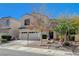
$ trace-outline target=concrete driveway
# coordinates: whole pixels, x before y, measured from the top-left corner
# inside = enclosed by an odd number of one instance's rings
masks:
[[[6,49],[0,48],[0,56],[48,56],[44,54],[31,53],[31,52],[19,51],[8,49]]]
[[[37,43],[37,44],[40,44],[38,43],[39,41],[15,40],[15,41],[10,41],[9,43],[2,44],[0,45],[0,53],[1,55],[6,55],[7,54],[7,55],[10,55],[11,54],[11,55],[22,55],[22,56],[25,56],[25,55],[30,55],[31,57],[32,55],[36,55],[37,56],[37,55],[43,55],[44,56],[44,55],[49,55],[49,56],[72,56],[72,55],[79,55],[79,52],[75,54],[73,54],[73,52],[70,50],[69,52],[68,50],[65,51],[65,50],[60,50],[61,49],[53,48],[53,47],[51,49],[41,48],[41,47],[38,47],[36,48],[36,47],[34,47],[34,45],[31,44]],[[27,46],[29,42],[29,45],[32,45],[33,47],[30,46]],[[38,46],[38,45],[35,45]],[[3,53],[2,53],[3,50]],[[40,46],[40,45],[39,46]],[[44,47],[44,46],[43,46]],[[1,53],[2,53],[2,54]]]

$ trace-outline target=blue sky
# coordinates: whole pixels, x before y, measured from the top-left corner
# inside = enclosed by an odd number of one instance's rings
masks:
[[[22,15],[23,16],[25,14],[33,13],[31,12],[34,10],[36,10],[38,12],[40,10],[40,6],[42,6],[41,9],[42,7],[42,11],[41,12],[46,15],[50,17],[50,18],[54,18],[58,17],[63,14],[66,15],[68,14],[73,15],[79,15],[79,4],[77,4],[73,3],[75,4],[71,3],[73,4],[68,3],[70,4],[66,3],[61,4],[63,3],[53,3],[49,4],[51,3],[46,4],[42,4],[36,3],[33,4],[29,3],[3,3],[1,4],[0,5],[0,17],[4,17],[11,16],[17,19],[20,19]]]

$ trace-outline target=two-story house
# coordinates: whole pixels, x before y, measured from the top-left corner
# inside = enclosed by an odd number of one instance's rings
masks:
[[[39,40],[41,37],[41,31],[43,33],[47,33],[47,31],[48,27],[47,29],[48,21],[48,17],[44,15],[35,13],[30,14],[26,15],[25,15],[22,17],[20,23],[21,21],[21,27],[18,29],[20,29],[19,32],[20,32],[19,37],[21,39],[28,40],[26,39],[34,40],[32,39]],[[42,28],[42,29],[41,30],[41,28]]]
[[[19,21],[18,21],[15,19],[11,17],[4,17],[0,18],[0,36],[5,34],[10,35],[13,37],[18,38],[19,34],[18,26],[20,25]]]
[[[11,36],[16,38],[16,39],[20,38],[18,39],[27,40],[27,39],[34,40],[38,40],[42,38],[42,34],[48,34],[49,32],[49,28],[50,30],[49,26],[50,27],[53,28],[50,26],[54,26],[55,28],[55,24],[53,23],[50,24],[48,23],[49,19],[47,16],[40,14],[36,13],[32,13],[32,14],[23,15],[21,19],[19,21],[14,18],[10,17],[2,17],[0,20],[0,35],[5,34],[3,33],[7,34],[11,35]],[[49,24],[49,25],[48,26],[48,24]]]

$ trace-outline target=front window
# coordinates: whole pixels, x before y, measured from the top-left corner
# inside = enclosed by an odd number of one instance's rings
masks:
[[[30,19],[25,19],[24,24],[25,25],[30,25]]]

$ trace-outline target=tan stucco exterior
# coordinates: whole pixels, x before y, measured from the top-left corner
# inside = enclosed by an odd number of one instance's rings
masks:
[[[24,34],[22,34],[22,32],[26,32],[30,34],[33,34],[34,37],[36,37],[36,36],[34,36],[34,34],[33,33],[29,33],[29,32],[33,32],[36,33],[37,35],[41,37],[40,33],[43,31],[43,32],[46,32],[46,31],[48,28],[45,27],[45,25],[48,25],[48,17],[44,15],[41,15],[41,14],[28,14],[28,15],[25,15],[21,18],[20,22],[21,22],[21,27],[24,27],[24,28],[19,30],[20,31],[20,34],[19,35],[20,35],[20,39],[21,37],[25,39],[24,37],[25,37],[26,34],[24,35]],[[28,20],[28,19],[30,20],[30,24],[29,25],[24,25],[25,20]],[[45,25],[39,25],[44,23]],[[21,36],[24,35],[23,37]],[[40,27],[42,27],[42,29]],[[44,29],[42,30],[42,29]],[[37,33],[36,32],[37,32]]]
[[[20,22],[13,18],[9,18],[8,16],[8,18],[4,17],[5,18],[1,18],[0,21],[0,22],[4,22],[5,23],[1,23],[0,29],[0,33],[6,33],[7,33],[13,37],[16,37],[16,39],[19,35],[19,31],[18,27],[20,26]],[[6,25],[7,20],[9,20],[9,25]],[[4,26],[4,24],[5,24],[5,25]],[[4,34],[2,34],[2,35],[3,35]]]

